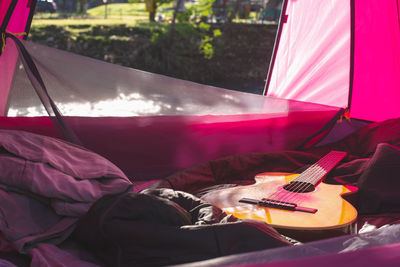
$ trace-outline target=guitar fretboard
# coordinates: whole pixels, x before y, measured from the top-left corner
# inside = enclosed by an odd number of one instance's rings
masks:
[[[321,159],[319,161],[308,168],[296,178],[293,181],[310,183],[311,184],[315,185],[330,171],[345,157],[347,153],[346,152],[336,151],[332,151],[329,153]]]

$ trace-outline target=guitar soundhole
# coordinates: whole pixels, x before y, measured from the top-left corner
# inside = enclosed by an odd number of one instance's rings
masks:
[[[311,192],[315,190],[315,188],[313,184],[305,182],[293,181],[290,183],[285,185],[283,188],[288,191],[293,192],[300,193],[304,193]]]

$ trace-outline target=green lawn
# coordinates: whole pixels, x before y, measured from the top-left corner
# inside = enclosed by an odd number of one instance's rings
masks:
[[[145,9],[145,3],[127,3],[123,4],[107,4],[107,18],[105,18],[105,6],[103,5],[87,10],[87,16],[79,16],[75,15],[66,19],[60,18],[58,14],[39,13],[34,16],[32,23],[33,26],[40,26],[53,25],[57,26],[80,25],[90,24],[91,25],[107,25],[124,24],[128,26],[133,26],[139,23],[148,22],[149,16]]]
[[[93,26],[100,25],[107,25],[124,24],[128,26],[134,26],[140,24],[156,24],[154,23],[149,23],[149,15],[145,8],[145,3],[114,3],[107,5],[107,20],[105,17],[105,6],[103,5],[87,10],[87,14],[85,16],[73,15],[67,19],[60,17],[60,14],[39,13],[34,16],[32,24],[35,27],[51,25],[59,26],[80,25],[89,25]],[[173,16],[173,2],[159,6],[157,11],[165,15],[167,20]],[[206,10],[204,6],[207,1],[197,4],[193,3],[186,3],[184,7],[188,8],[195,7],[197,16],[198,15]],[[243,20],[235,19],[235,22],[247,23],[251,20]],[[255,19],[255,13],[251,11],[251,19]]]
[[[145,9],[145,3],[114,3],[107,5],[107,16],[111,18],[123,18],[128,17],[126,18],[147,19],[148,17],[148,13]],[[88,17],[104,18],[106,9],[105,5],[103,5],[87,10]]]
[[[80,25],[84,25],[88,24],[92,26],[99,25],[107,25],[124,24],[128,26],[134,26],[140,24],[148,24],[149,20],[149,15],[145,8],[145,3],[114,3],[107,5],[107,18],[105,18],[105,6],[103,5],[87,10],[87,15],[83,17],[81,16],[72,16],[66,19],[60,18],[58,14],[39,13],[34,16],[32,23],[33,26],[41,26],[52,25],[59,26]],[[157,12],[161,12],[168,17],[172,18],[173,11],[171,3],[160,6]],[[188,3],[187,7],[192,6]]]
[[[128,26],[135,26],[138,22],[134,19],[123,19],[114,18],[110,19],[34,19],[32,23],[32,27],[38,26],[38,27],[42,26],[53,25],[57,26],[82,25],[89,25],[93,26],[100,25],[109,25],[124,24]]]
[[[145,3],[115,3],[107,5],[107,13],[109,16],[116,17],[126,16],[131,17],[148,17],[148,13],[145,9]],[[105,6],[103,5],[88,10],[87,12],[89,16],[94,17],[104,17],[105,11]],[[162,12],[166,11],[172,15],[173,11],[173,7],[174,3],[173,2],[165,4],[158,7],[157,10],[158,12],[162,11]],[[199,6],[199,4],[191,3],[186,3],[185,6],[187,8],[194,6]]]

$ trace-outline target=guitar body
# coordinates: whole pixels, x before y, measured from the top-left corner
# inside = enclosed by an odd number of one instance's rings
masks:
[[[296,193],[288,191],[282,188],[300,174],[280,173],[262,173],[255,177],[255,184],[246,186],[239,186],[210,192],[202,197],[202,199],[220,208],[225,212],[241,219],[250,219],[263,221],[269,224],[282,233],[292,236],[301,241],[308,241],[348,233],[351,229],[357,217],[357,211],[353,206],[342,197],[354,192],[341,185],[331,185],[323,183],[319,183],[312,192]],[[312,213],[297,211],[293,211],[267,207],[239,202],[240,199],[245,198],[258,199],[269,198],[272,194],[276,200],[291,202],[303,207],[317,209],[316,213]],[[306,237],[299,237],[298,234],[302,236],[306,233]],[[278,190],[279,194],[275,194]]]

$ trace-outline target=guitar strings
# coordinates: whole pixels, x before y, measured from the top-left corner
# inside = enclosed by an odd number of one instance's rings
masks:
[[[276,190],[272,195],[268,196],[268,199],[272,199],[276,201],[278,203],[277,204],[285,202],[290,202],[287,200],[291,199],[292,196],[296,196],[301,189],[303,188],[303,184],[299,183],[296,187],[292,189],[294,191],[289,191],[283,188],[279,188],[277,192]],[[294,179],[292,181],[299,180],[301,180],[297,178],[304,176],[307,177],[308,174],[309,178],[311,175],[312,177],[314,176],[312,171],[308,171],[307,173],[305,172],[302,173]],[[308,170],[317,164],[313,164]]]
[[[292,201],[297,200],[303,196],[300,194],[306,192],[308,187],[309,187],[309,184],[315,185],[319,180],[323,178],[332,167],[336,165],[336,161],[334,165],[332,160],[337,159],[337,155],[331,151],[329,154],[320,161],[315,164],[314,164],[307,170],[311,170],[308,172],[304,172],[304,174],[307,178],[305,180],[301,181],[300,186],[299,186],[292,192],[291,196],[294,196],[291,198],[287,198],[286,201]]]
[[[302,181],[301,182],[299,178],[297,181],[299,182],[295,187],[290,190],[292,191],[286,191],[288,192],[284,198],[283,197],[282,201],[289,202],[293,202],[296,198],[300,198],[299,192],[300,193],[301,193],[305,192],[309,185],[308,183],[313,184],[313,181],[317,180],[315,178],[319,176],[319,170],[314,168],[318,166],[314,164],[313,164],[308,171],[304,173],[299,175],[296,179],[301,175],[301,178],[307,178]]]
[[[280,190],[276,191],[266,198],[271,199],[272,199],[278,202],[279,203],[287,202],[287,198],[288,200],[292,195],[296,195],[296,191],[297,192],[302,189],[302,185],[300,182],[294,189],[293,191],[289,191],[283,188],[279,188],[279,189]],[[313,166],[318,164],[318,162],[311,166],[304,172],[300,174],[294,179],[290,182],[298,180],[296,181],[298,181],[302,178],[300,177],[306,176],[306,172],[308,176],[312,176],[312,171],[307,171],[309,172],[306,171],[311,169]],[[324,158],[328,156],[329,154],[324,157]]]
[[[296,201],[303,196],[298,193],[303,193],[306,191],[310,184],[314,185],[321,179],[344,157],[345,153],[338,151],[332,151],[319,161],[311,166],[304,172],[299,175],[290,182],[299,182],[291,191],[281,188],[277,191],[270,195],[268,198],[275,200],[278,204],[283,202]]]
[[[308,186],[307,182],[314,184],[318,182],[328,171],[325,171],[330,169],[337,164],[337,162],[341,160],[346,153],[343,152],[332,151],[322,159],[310,167],[304,172],[294,179],[292,181],[300,181],[304,183],[300,183],[291,191],[281,188],[276,192],[269,196],[270,199],[274,199],[278,203],[288,202],[291,200],[300,198],[299,193],[304,192]],[[329,164],[332,158],[336,159],[334,163]],[[301,181],[304,177],[308,177],[305,180]],[[326,167],[323,165],[327,165]]]
[[[292,192],[287,190],[282,187],[279,188],[279,189],[269,196],[266,198],[274,200],[276,203],[277,204],[283,204],[284,202],[288,202],[289,199],[291,199],[291,197],[296,195],[296,192]]]
[[[316,169],[307,174],[309,177],[301,183],[299,185],[296,189],[291,192],[292,194],[288,195],[288,197],[286,200],[287,202],[291,201],[292,202],[298,202],[295,204],[297,204],[301,203],[298,200],[302,198],[301,192],[302,193],[306,192],[308,187],[309,187],[309,184],[315,185],[327,172],[320,169]]]
[[[314,164],[309,168],[302,174],[298,176],[295,180],[299,183],[297,187],[292,192],[296,193],[305,192],[309,185],[310,184],[315,185],[321,177],[327,173],[325,170],[324,166],[326,162],[330,160],[333,156],[328,154],[327,157],[322,158],[325,161],[321,161]],[[300,178],[304,178],[301,176],[305,176],[305,179],[297,179]]]
[[[305,173],[308,177],[301,186],[297,188],[292,192],[295,194],[288,195],[287,202],[297,200],[303,196],[300,193],[306,192],[309,185],[308,183],[314,185],[320,181],[333,167],[337,165],[338,162],[342,160],[346,153],[337,151],[332,151],[320,161],[310,167],[310,173]]]
[[[324,159],[326,160],[319,162],[316,164],[318,168],[317,167],[314,171],[313,170],[314,174],[309,180],[305,180],[305,182],[308,182],[314,185],[317,183],[331,170],[343,159],[346,154],[345,152],[333,151],[332,151],[330,156]],[[309,186],[305,183],[303,191],[299,191],[301,192],[305,192],[305,189]]]

